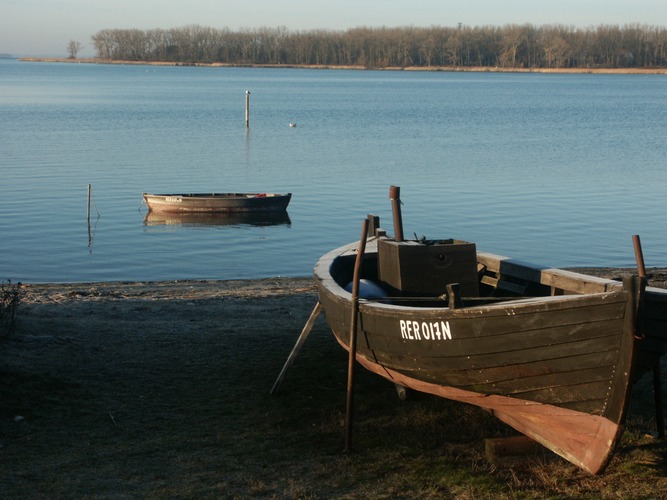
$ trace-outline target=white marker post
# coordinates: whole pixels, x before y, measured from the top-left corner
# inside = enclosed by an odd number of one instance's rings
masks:
[[[246,107],[245,122],[246,128],[249,128],[249,122],[250,110],[249,106],[250,92],[249,90],[246,90]]]

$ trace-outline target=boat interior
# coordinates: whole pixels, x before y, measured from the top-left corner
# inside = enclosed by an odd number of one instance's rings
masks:
[[[386,301],[396,305],[405,305],[429,307],[450,307],[450,297],[456,297],[456,307],[465,307],[521,298],[602,293],[622,288],[621,282],[554,268],[550,268],[484,252],[478,252],[474,243],[451,239],[441,240],[414,239],[397,242],[387,237],[384,229],[376,228],[369,237],[360,273],[361,280],[359,294],[362,299]],[[356,250],[337,257],[332,264],[331,275],[340,286],[350,291],[356,256]]]

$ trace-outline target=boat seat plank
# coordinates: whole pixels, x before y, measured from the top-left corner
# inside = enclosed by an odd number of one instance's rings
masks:
[[[522,280],[530,281],[551,287],[552,289],[561,290],[571,293],[601,293],[622,288],[622,283],[616,281],[555,268],[545,268],[519,260],[482,252],[478,252],[477,257],[480,264],[485,266],[487,270],[502,276],[510,276]]]

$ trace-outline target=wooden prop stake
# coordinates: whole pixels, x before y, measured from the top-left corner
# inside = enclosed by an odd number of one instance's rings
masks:
[[[645,278],[646,276],[646,272],[643,254],[641,243],[639,235],[634,235],[632,236],[635,254],[639,275],[640,277]]]
[[[321,304],[318,300],[310,316],[297,340],[297,341],[283,367],[270,392],[271,396],[277,394],[283,381],[287,371],[293,363],[310,333],[315,322],[322,310]]]
[[[400,187],[396,186],[391,186],[389,196],[392,203],[392,208],[394,227],[394,237],[395,241],[399,242],[404,241],[403,228],[401,208],[400,193]]]
[[[663,408],[661,370],[661,360],[659,357],[652,370],[653,374],[654,398],[656,421],[656,425],[658,438],[663,439],[665,436],[664,413]],[[633,243],[638,270],[640,278],[646,278],[646,271],[641,243],[639,235],[632,235]]]
[[[365,251],[369,220],[365,219],[362,224],[362,230],[355,262],[352,286],[352,307],[350,333],[348,365],[348,376],[345,427],[345,452],[351,451],[352,426],[353,412],[354,367],[355,367],[357,335],[357,329],[359,302],[359,286],[361,267]]]

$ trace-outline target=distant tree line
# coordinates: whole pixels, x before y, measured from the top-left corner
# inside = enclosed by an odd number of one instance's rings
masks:
[[[98,58],[112,60],[200,63],[362,66],[372,68],[429,66],[528,68],[654,68],[667,66],[667,27],[634,24],[622,26],[606,25],[583,29],[560,25],[517,25],[471,27],[460,25],[456,27],[412,27],[380,28],[362,27],[341,31],[323,30],[291,31],[284,27],[247,29],[236,31],[192,25],[164,30],[104,29],[91,37]]]

